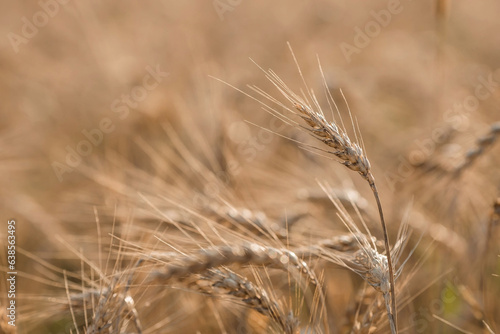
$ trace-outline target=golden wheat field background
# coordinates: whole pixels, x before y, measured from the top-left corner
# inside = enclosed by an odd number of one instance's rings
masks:
[[[500,144],[494,142],[500,135],[500,5],[497,1],[394,0],[362,2],[342,0],[282,1],[215,0],[211,1],[109,1],[44,0],[1,2],[0,98],[0,162],[1,230],[0,333],[500,333]]]

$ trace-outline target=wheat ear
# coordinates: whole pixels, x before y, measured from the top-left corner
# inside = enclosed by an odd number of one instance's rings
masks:
[[[230,229],[236,229],[244,233],[249,233],[253,235],[262,236],[268,235],[275,236],[279,239],[286,239],[288,236],[288,229],[306,215],[305,213],[298,213],[288,216],[280,221],[275,221],[271,219],[262,211],[256,211],[245,208],[239,208],[223,205],[212,204],[208,209],[209,211],[208,215],[212,216],[214,221]]]
[[[253,243],[246,243],[239,245],[226,245],[203,249],[191,255],[180,255],[172,252],[164,253],[156,252],[150,255],[149,259],[166,262],[161,270],[151,272],[151,279],[156,280],[167,281],[171,279],[180,279],[188,276],[192,274],[204,272],[210,269],[234,264],[245,265],[261,265],[282,268],[288,271],[292,268],[307,275],[311,282],[316,285],[317,281],[316,276],[306,263],[299,258],[294,252],[286,249],[281,249],[260,245]]]
[[[320,240],[315,242],[312,245],[302,246],[292,249],[295,254],[300,258],[307,258],[320,257],[326,252],[324,251],[332,250],[340,252],[354,252],[360,249],[359,242],[359,238],[370,238],[366,236],[361,236],[361,233],[350,233],[352,234],[347,234],[335,236],[331,238],[325,239]],[[372,241],[377,243],[377,240],[373,237],[371,237]]]
[[[295,317],[292,312],[285,312],[275,300],[269,296],[265,290],[249,281],[245,278],[228,270],[210,270],[200,275],[194,282],[189,286],[203,293],[211,295],[218,295],[222,294],[234,297],[242,301],[251,308],[266,316],[278,324],[283,332],[289,334],[293,334],[298,332],[299,321]]]
[[[497,123],[492,124],[488,133],[476,141],[476,146],[468,151],[466,155],[465,159],[461,164],[456,167],[454,171],[456,176],[460,176],[463,171],[469,167],[489,148],[494,144],[496,138],[500,136],[500,122],[495,122]]]
[[[378,329],[376,324],[380,319],[383,314],[383,310],[384,304],[379,294],[368,307],[362,317],[361,321],[356,320],[354,325],[351,330],[351,334],[367,334],[374,333]]]

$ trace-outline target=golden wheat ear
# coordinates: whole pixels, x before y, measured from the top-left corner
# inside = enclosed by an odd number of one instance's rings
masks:
[[[389,319],[392,333],[397,333],[397,313],[395,293],[393,263],[391,257],[391,249],[379,193],[371,169],[370,163],[364,152],[362,141],[352,141],[348,135],[338,108],[326,85],[326,81],[320,63],[319,65],[323,78],[328,103],[333,121],[328,121],[320,104],[314,92],[308,88],[292,49],[289,45],[292,55],[307,93],[300,95],[294,93],[274,71],[261,69],[268,79],[290,104],[285,104],[256,86],[251,86],[252,89],[273,104],[291,114],[299,117],[306,123],[304,125],[270,105],[260,101],[266,111],[288,124],[308,133],[317,140],[321,141],[327,147],[321,148],[305,145],[307,148],[321,152],[327,155],[333,155],[337,161],[349,169],[359,173],[368,183],[376,201],[384,238],[385,252],[387,259],[388,280],[390,289],[390,296]],[[346,102],[355,136],[358,140],[357,132],[351,112]],[[339,116],[340,124],[335,121],[335,113]]]

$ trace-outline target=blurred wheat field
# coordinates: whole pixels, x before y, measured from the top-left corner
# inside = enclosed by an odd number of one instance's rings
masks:
[[[0,333],[500,333],[500,253],[499,234],[500,208],[500,111],[500,40],[497,2],[417,1],[261,1],[225,0],[178,2],[114,2],[45,0],[40,2],[2,2],[0,82],[2,94],[0,136],[2,226],[1,230]],[[15,220],[15,297],[10,296],[9,237],[8,221]],[[15,319],[8,309],[15,300]]]

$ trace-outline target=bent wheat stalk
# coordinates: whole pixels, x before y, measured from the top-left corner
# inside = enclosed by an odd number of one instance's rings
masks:
[[[339,162],[351,170],[357,172],[368,182],[376,201],[383,233],[389,278],[391,299],[391,310],[388,315],[393,333],[397,333],[397,314],[394,281],[393,262],[391,258],[390,244],[380,198],[374,177],[371,171],[371,165],[361,146],[351,140],[345,131],[336,124],[332,105],[341,116],[331,95],[327,92],[327,97],[334,120],[330,122],[326,120],[321,107],[314,93],[306,85],[293,51],[291,52],[304,84],[309,92],[300,96],[294,93],[273,70],[264,71],[267,78],[292,105],[294,110],[255,86],[250,87],[256,92],[273,103],[293,114],[299,116],[307,123],[307,127],[299,124],[299,123],[261,101],[255,99],[261,103],[266,111],[286,123],[306,131],[313,137],[322,142],[331,149],[326,150],[315,147],[312,148],[325,153],[334,155]]]

